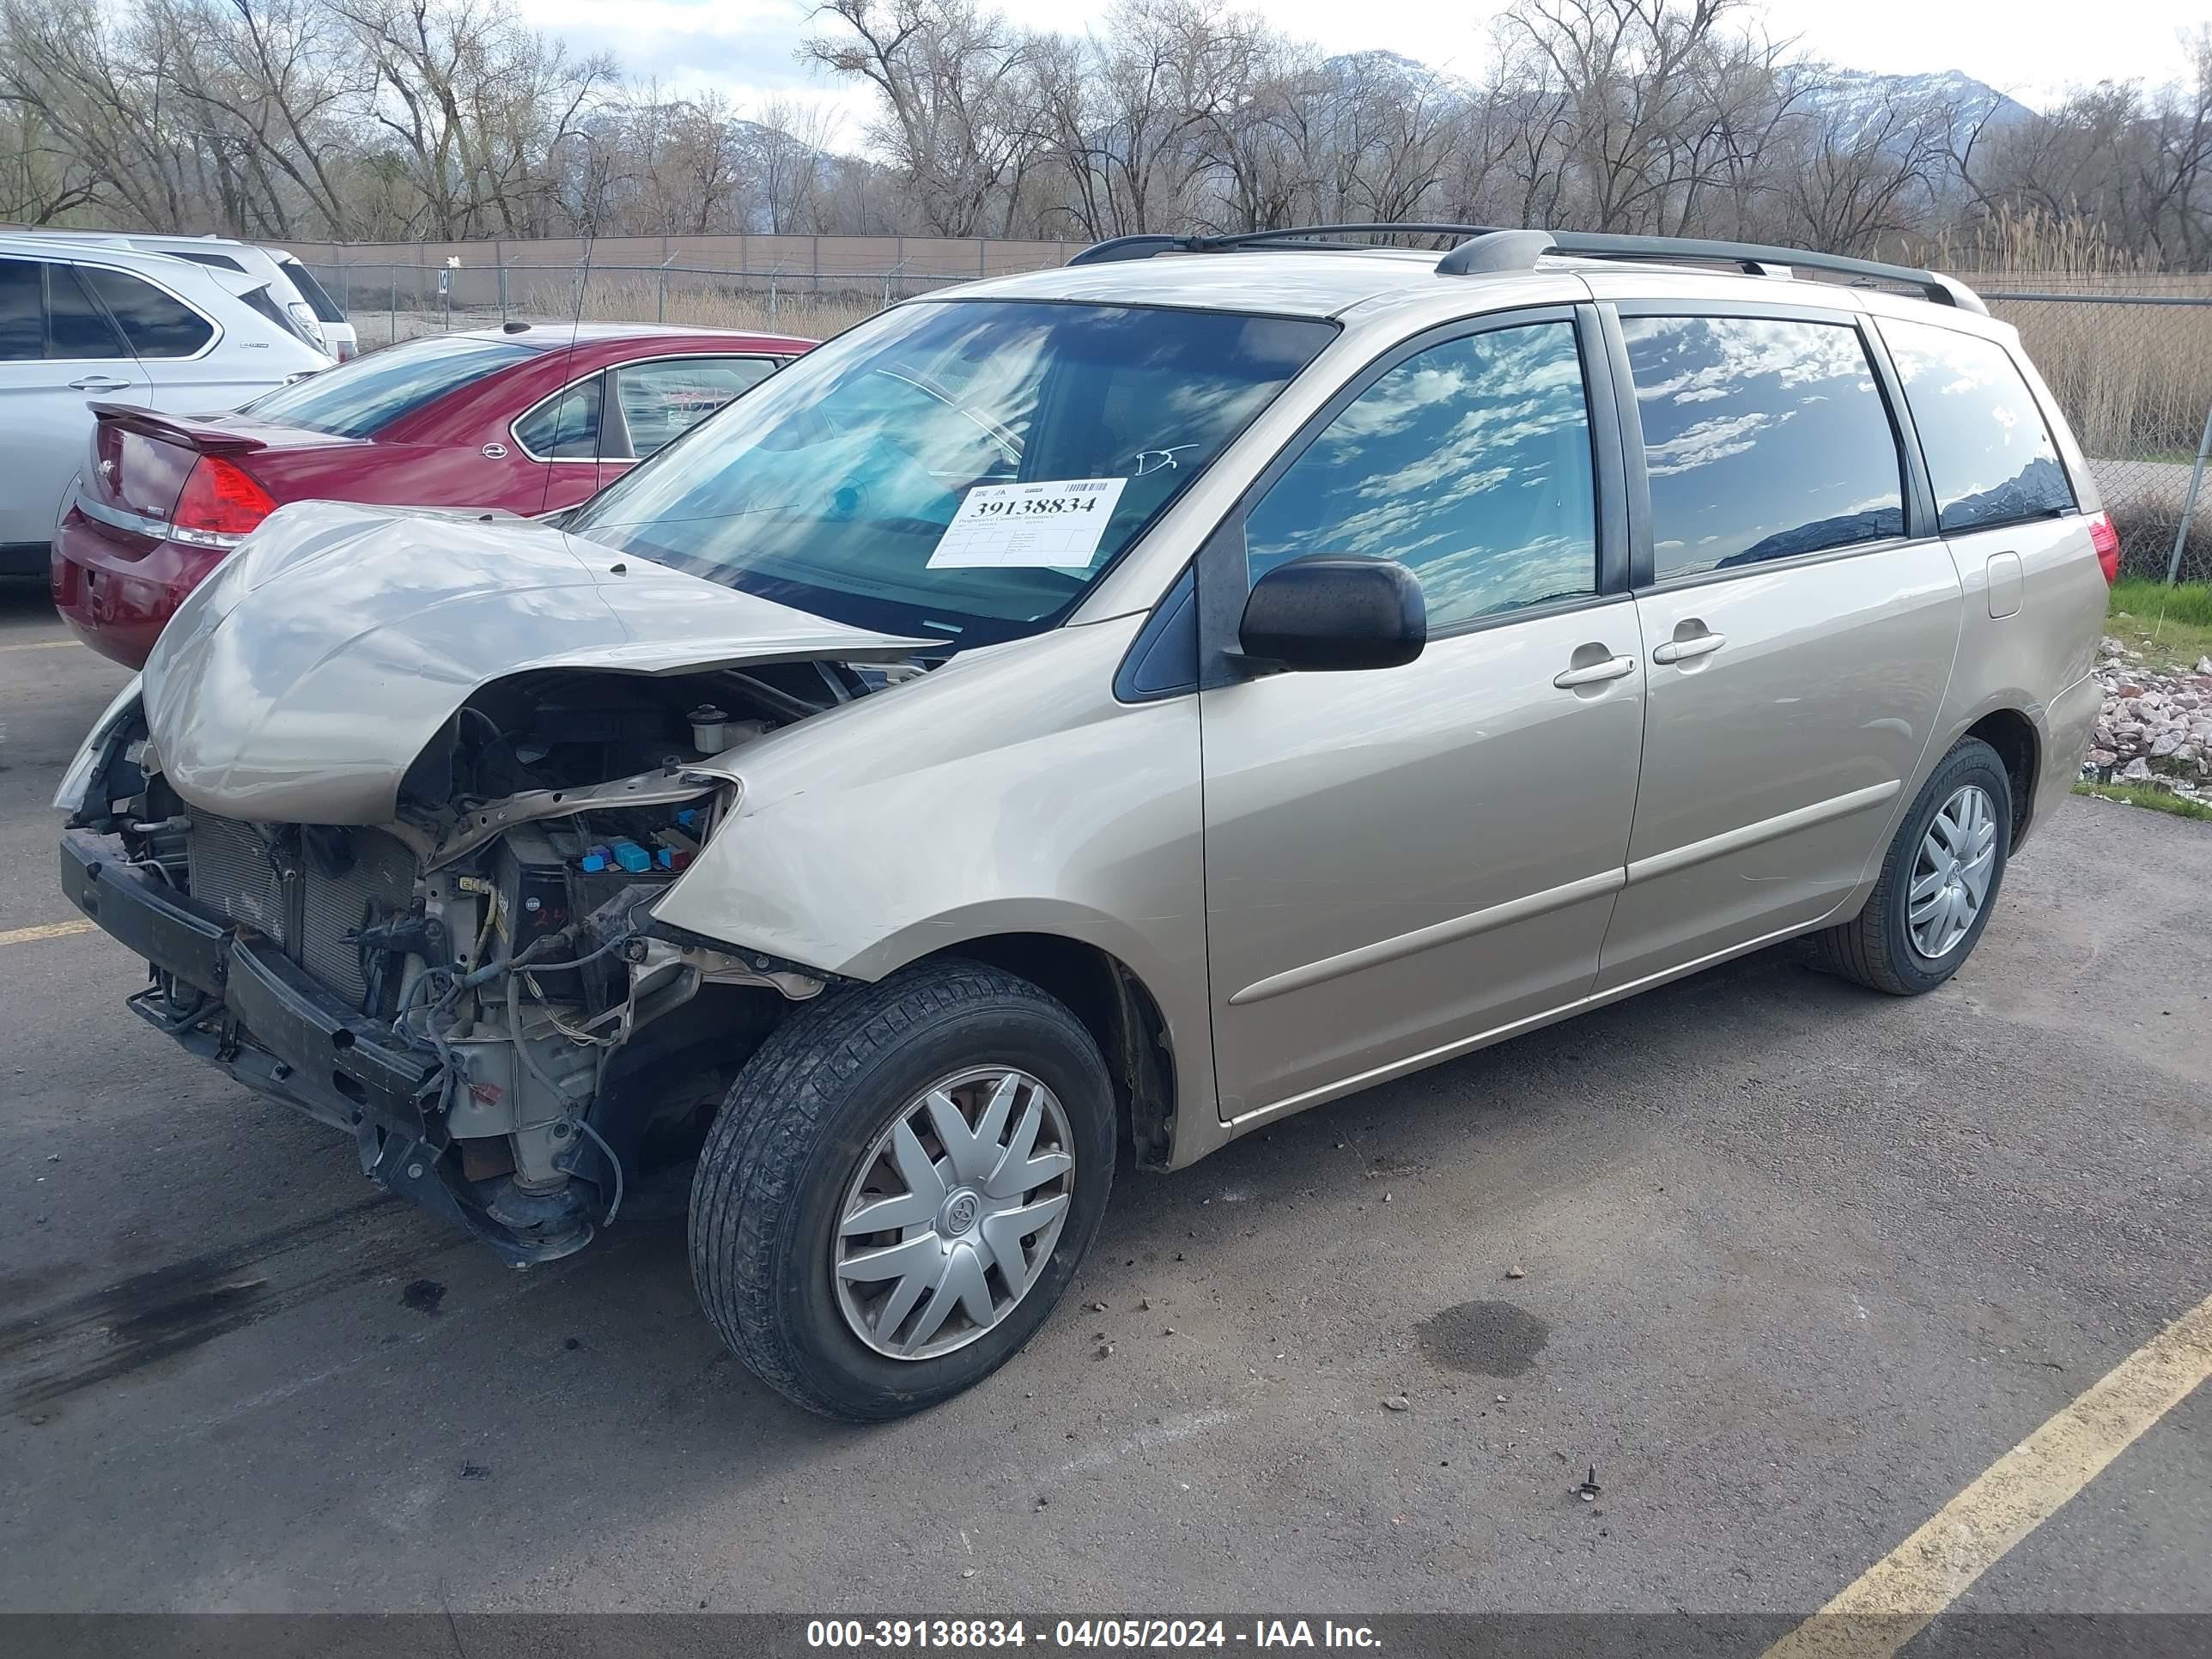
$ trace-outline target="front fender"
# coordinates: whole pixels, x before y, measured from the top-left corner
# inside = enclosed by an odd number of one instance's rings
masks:
[[[1185,1109],[1211,1109],[1212,1057],[1206,988],[1198,707],[1194,696],[1126,705],[1113,696],[1114,672],[1142,619],[1134,617],[1062,629],[964,655],[930,674],[884,689],[744,746],[726,762],[739,785],[737,805],[690,870],[653,908],[657,919],[730,945],[869,981],[929,954],[993,935],[1035,933],[1073,939],[1113,954],[1141,981],[1162,1012],[1176,1053]]]

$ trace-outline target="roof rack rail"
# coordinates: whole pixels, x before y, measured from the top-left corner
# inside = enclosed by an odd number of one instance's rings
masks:
[[[1080,251],[1067,262],[1071,266],[1147,258],[1164,252],[1202,253],[1270,246],[1293,251],[1341,250],[1369,245],[1342,240],[1355,234],[1369,237],[1387,234],[1468,238],[1492,234],[1494,228],[1451,223],[1361,223],[1319,224],[1237,233],[1181,235],[1149,234],[1127,235],[1097,243]]]
[[[1731,264],[1752,274],[1781,274],[1775,269],[1800,270],[1866,282],[1887,282],[1918,289],[1927,299],[1982,315],[1989,315],[1987,306],[1968,286],[1934,270],[1774,246],[1711,240],[1564,231],[1544,233],[1551,245],[1547,251],[1568,256],[1641,261]],[[1464,246],[1446,255],[1440,270],[1466,251]]]
[[[1349,223],[1313,225],[1217,235],[1136,234],[1102,241],[1085,249],[1068,262],[1075,265],[1146,258],[1167,252],[1201,253],[1250,248],[1316,251],[1358,246],[1342,238],[1386,234],[1465,237],[1437,263],[1439,275],[1468,275],[1530,269],[1543,254],[1652,262],[1732,264],[1753,275],[1778,275],[1797,270],[1863,283],[1886,282],[1918,290],[1927,299],[1977,314],[1990,314],[1980,295],[1954,278],[1928,270],[1774,246],[1698,239],[1431,223]]]

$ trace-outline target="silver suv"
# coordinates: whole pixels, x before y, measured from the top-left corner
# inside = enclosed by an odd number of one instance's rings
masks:
[[[1897,995],[1939,987],[1975,948],[2022,838],[2065,797],[2100,701],[2090,671],[2116,547],[2081,456],[2014,337],[1967,289],[1932,273],[1741,246],[1473,229],[1445,256],[1345,244],[1327,227],[1261,237],[1109,242],[1058,269],[905,302],[794,363],[556,525],[322,504],[283,508],[192,594],[70,772],[61,866],[69,896],[152,964],[133,1010],[198,1056],[353,1138],[367,1175],[527,1264],[567,1255],[688,1181],[691,1261],[708,1318],[757,1374],[803,1406],[863,1419],[913,1412],[977,1382],[1039,1328],[1092,1244],[1118,1169],[1175,1170],[1285,1115],[1798,934],[1828,969]]]

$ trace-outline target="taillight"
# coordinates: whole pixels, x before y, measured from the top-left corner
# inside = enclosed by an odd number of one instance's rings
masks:
[[[192,468],[172,514],[172,532],[174,540],[194,545],[220,547],[234,546],[274,511],[276,504],[258,483],[235,464],[218,457],[201,456]]]
[[[2120,571],[2121,545],[2118,533],[2107,513],[2100,511],[2088,520],[2088,528],[2092,543],[2105,579],[2109,586],[2117,581]]]

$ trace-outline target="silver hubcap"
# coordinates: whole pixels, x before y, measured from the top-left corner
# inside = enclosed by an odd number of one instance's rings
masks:
[[[1043,1082],[1019,1070],[987,1066],[942,1079],[901,1109],[862,1158],[842,1206],[830,1263],[840,1306],[853,1331],[870,1347],[893,1358],[924,1359],[959,1349],[994,1328],[1023,1299],[1051,1254],[1070,1208],[1074,1176],[1072,1135],[1061,1105]]]
[[[1939,959],[1955,949],[1972,928],[1985,902],[1996,864],[1996,820],[1991,799],[1979,786],[1967,785],[1954,792],[1936,817],[1922,842],[1908,896],[1907,921],[1913,944],[1923,958]]]

